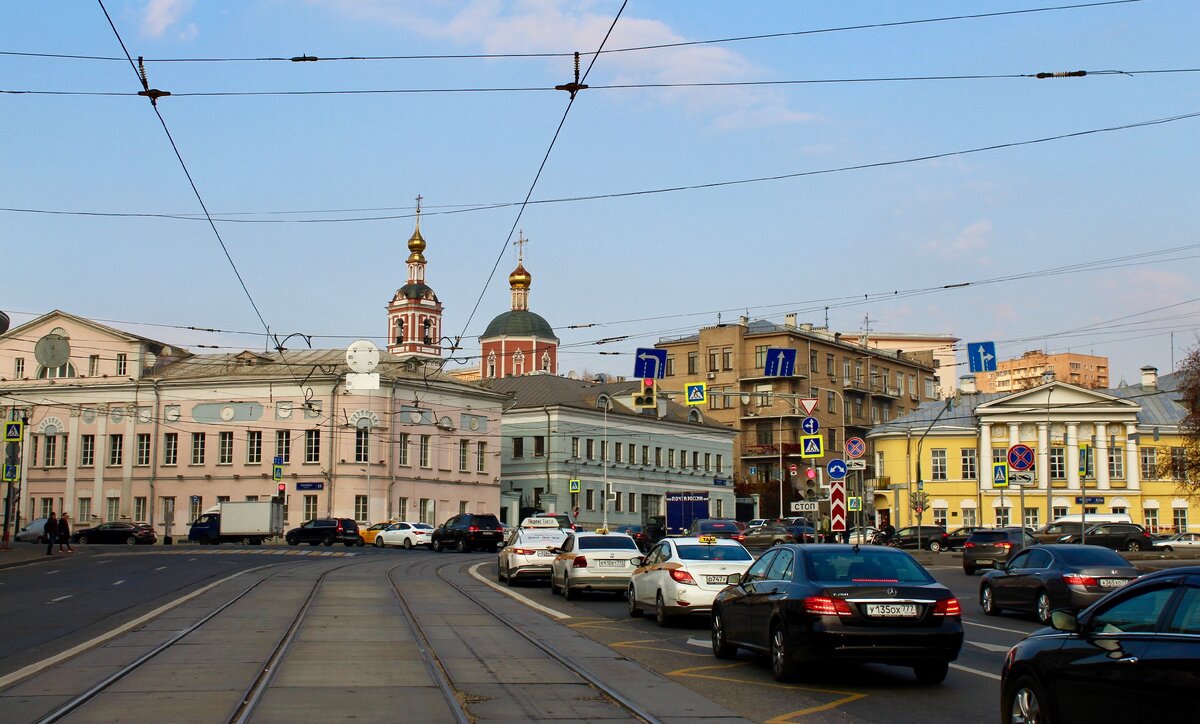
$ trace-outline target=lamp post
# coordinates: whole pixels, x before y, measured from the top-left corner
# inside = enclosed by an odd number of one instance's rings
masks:
[[[916,472],[918,487],[918,491],[923,492],[923,479],[921,470],[922,452],[923,442],[925,438],[940,419],[952,406],[954,397],[948,397],[943,407],[931,422],[919,438],[917,451]],[[917,543],[917,549],[921,549],[921,533],[920,526],[918,523],[917,530],[918,534]],[[912,497],[911,488],[908,492],[910,501]]]

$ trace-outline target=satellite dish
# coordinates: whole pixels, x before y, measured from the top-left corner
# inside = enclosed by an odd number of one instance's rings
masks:
[[[67,363],[70,356],[70,345],[67,339],[63,336],[51,333],[43,337],[36,343],[34,352],[36,360],[45,368],[57,368]]]
[[[358,340],[349,345],[346,352],[346,361],[351,370],[357,373],[369,373],[377,367],[380,357],[380,349],[373,343],[366,340]]]

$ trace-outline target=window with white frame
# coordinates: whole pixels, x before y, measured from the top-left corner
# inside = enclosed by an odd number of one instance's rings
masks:
[[[369,444],[369,428],[361,427],[355,429],[355,454],[354,461],[357,463],[369,463],[370,459]]]
[[[205,433],[191,433],[191,464],[196,465],[202,465],[205,461]]]
[[[355,495],[354,502],[354,510],[355,520],[361,522],[368,522],[368,496],[364,495]]]
[[[90,497],[82,497],[78,499],[77,512],[77,523],[81,525],[90,525],[89,521],[92,519],[92,501]]]
[[[109,435],[109,466],[120,466],[123,462],[123,442],[124,436],[120,434]]]
[[[1007,449],[1002,447],[992,447],[992,463],[1007,463]]]
[[[466,473],[469,469],[470,449],[470,444],[469,440],[460,440],[459,445],[459,470]]]
[[[95,460],[95,434],[83,434],[80,439],[81,444],[79,465],[82,467],[93,467]]]
[[[136,453],[135,464],[138,466],[149,466],[151,461],[151,435],[148,433],[138,433],[136,436]]]
[[[116,358],[116,372],[117,376],[125,376],[127,373],[127,357],[126,353],[117,353]]]
[[[419,441],[419,466],[423,468],[427,468],[431,467],[431,461],[430,457],[431,447],[431,435],[421,435]]]
[[[113,522],[119,520],[119,509],[120,499],[117,497],[108,497],[106,500],[106,522]]]
[[[284,430],[276,430],[276,437],[275,456],[280,458],[282,464],[286,464],[290,463],[290,431]]]
[[[52,467],[56,465],[57,449],[57,435],[45,435],[44,464],[45,467]]]
[[[147,497],[141,496],[134,498],[134,522],[145,522],[148,520],[147,515]]]
[[[1143,508],[1144,527],[1152,533],[1157,533],[1159,528],[1159,512],[1157,508]]]
[[[178,462],[178,448],[179,444],[178,437],[178,433],[164,433],[163,448],[163,464],[169,466],[175,466]]]
[[[1010,508],[1006,506],[1007,507],[998,507],[995,509],[996,517],[996,527],[1006,527],[1010,525]]]
[[[978,525],[978,521],[977,510],[974,508],[962,508],[962,520],[963,526],[973,527]]]
[[[723,472],[723,454],[716,454],[715,458],[716,462],[716,472],[719,473]]]
[[[1023,526],[1035,529],[1039,527],[1039,507],[1024,507]]]
[[[476,446],[476,472],[484,473],[487,469],[486,464],[486,442],[478,442]]]
[[[256,430],[247,431],[247,464],[260,464],[262,460],[262,431]]]
[[[580,458],[580,437],[571,437],[571,458]]]
[[[1157,469],[1158,465],[1156,447],[1140,447],[1140,471],[1142,480],[1156,480],[1158,477]]]
[[[218,464],[227,465],[233,462],[233,431],[219,431],[218,460]]]
[[[410,466],[409,455],[410,436],[409,433],[399,433],[397,441],[398,448],[397,453],[397,464],[401,466]]]
[[[1175,507],[1173,510],[1173,524],[1176,532],[1188,532],[1188,508],[1184,507]]]
[[[303,501],[304,519],[309,520],[315,518],[317,514],[318,495],[305,495]]]
[[[14,375],[15,379],[22,379],[24,376],[24,358],[20,357],[14,358]]]
[[[1068,507],[1064,506],[1053,506],[1052,509],[1052,519],[1056,520],[1065,516],[1068,515]]]
[[[947,465],[947,449],[935,448],[931,450],[931,480],[940,481],[948,480]]]
[[[675,462],[676,458],[675,456],[676,450],[669,447],[667,456],[668,466],[670,468],[675,468]]]
[[[1049,451],[1049,479],[1058,481],[1066,479],[1066,466],[1065,449],[1062,447],[1051,447]]]
[[[1117,449],[1110,449],[1108,460],[1108,470],[1110,479],[1119,480],[1124,479],[1124,456],[1121,450]]]
[[[961,457],[962,479],[967,480],[973,480],[977,479],[977,449],[973,447],[961,448]]]
[[[948,513],[948,508],[933,508],[932,511],[933,521],[934,525],[943,526],[943,527],[947,525]]]
[[[99,369],[100,355],[89,355],[88,374],[91,377],[95,377],[99,375]]]
[[[305,463],[320,463],[321,430],[305,430]]]
[[[198,520],[203,511],[203,497],[199,495],[190,495],[189,522]]]

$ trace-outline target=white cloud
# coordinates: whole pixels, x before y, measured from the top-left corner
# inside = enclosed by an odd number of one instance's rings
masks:
[[[986,220],[981,220],[972,223],[965,227],[954,238],[930,240],[922,249],[925,254],[934,254],[946,260],[959,260],[969,258],[975,259],[978,263],[990,263],[990,258],[986,256],[993,230],[992,222]]]
[[[154,37],[161,37],[174,26],[178,26],[185,17],[191,10],[194,0],[148,0],[142,19],[140,29],[143,36]],[[177,28],[180,38],[187,39],[194,38],[198,31],[197,25],[189,22]]]

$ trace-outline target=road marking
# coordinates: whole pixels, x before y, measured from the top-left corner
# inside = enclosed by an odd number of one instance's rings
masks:
[[[977,623],[970,621],[964,620],[963,623],[969,625],[983,628],[1019,634],[1023,637],[1027,636],[1032,632],[1029,632],[1013,629]]]
[[[123,584],[125,581],[125,579],[121,579],[116,581],[112,584],[111,585],[115,586]]]
[[[165,569],[168,567],[164,566],[162,566],[155,569],[156,571],[160,571]]]
[[[193,557],[186,560],[190,561],[189,562],[198,560],[196,559],[198,558]]]
[[[60,572],[60,570],[59,569],[55,569],[44,573],[44,575],[51,575]]]
[[[476,570],[487,563],[480,562],[468,569],[469,574],[479,581],[500,592],[520,601],[525,604],[535,609],[561,620],[571,618],[571,616],[551,608],[542,605],[522,595],[510,590],[504,588],[482,576]]]
[[[666,676],[678,676],[712,680],[740,684],[746,684],[780,689],[802,691],[836,695],[842,697],[829,703],[787,713],[771,719],[767,722],[781,724],[799,716],[834,709],[848,703],[868,697],[864,694],[837,690],[758,681],[697,673],[705,670],[727,669],[745,666],[745,661],[737,663],[685,668],[667,673]]]
[[[50,600],[48,603],[55,603],[74,597],[71,595],[63,595],[65,596],[58,597]]]
[[[701,640],[689,637],[687,640],[687,644],[693,646],[704,648],[710,648],[712,644],[710,640]]]
[[[950,663],[949,666],[954,669],[959,670],[999,681],[1001,678],[999,675],[974,669],[954,663]]]
[[[674,648],[668,648],[661,646],[648,646],[642,644],[653,643],[662,643],[662,640],[656,639],[651,639],[647,640],[638,640],[622,642],[615,642],[607,645],[612,648],[630,648],[642,650],[666,652],[671,654],[698,657],[707,659],[711,659],[711,654],[685,651]]]
[[[97,561],[97,565],[102,564],[107,564],[112,562],[108,560],[100,560],[102,561]]]
[[[967,641],[967,643],[985,650],[993,652],[1006,652],[1013,647],[1007,645],[999,645],[979,642],[971,641]]]

